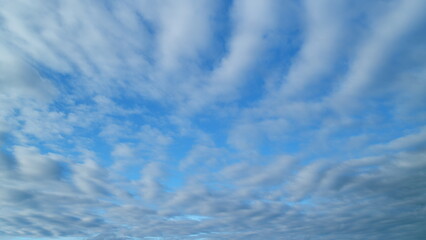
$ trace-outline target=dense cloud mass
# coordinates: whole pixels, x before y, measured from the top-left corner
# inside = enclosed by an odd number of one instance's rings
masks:
[[[0,239],[97,240],[131,240],[154,239],[214,240],[218,239],[247,240],[282,239],[290,240],[321,239],[421,240],[426,238],[426,38],[426,0],[364,0],[354,1],[320,0],[148,1],[141,0],[103,1],[64,0],[60,1],[0,0]]]

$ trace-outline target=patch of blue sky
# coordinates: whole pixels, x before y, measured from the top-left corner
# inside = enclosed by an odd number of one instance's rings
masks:
[[[268,49],[266,49],[264,53],[259,55],[259,59],[255,63],[256,67],[249,69],[244,77],[246,82],[238,89],[241,96],[234,101],[235,106],[241,109],[254,107],[272,90],[276,90],[280,82],[276,79],[283,80],[290,67],[292,59],[297,54],[299,50],[298,46],[272,46]]]
[[[213,28],[215,33],[212,37],[212,47],[206,51],[203,55],[204,59],[197,59],[202,61],[196,64],[204,71],[208,73],[212,71],[217,68],[223,59],[230,50],[229,41],[231,39],[233,31],[232,16],[231,12],[232,8],[235,3],[232,1],[221,0],[215,2],[216,11],[211,15],[210,20],[213,24]]]
[[[64,71],[60,71],[51,67],[50,67],[45,64],[40,62],[33,59],[29,59],[29,63],[36,69],[40,77],[47,79],[55,83],[55,86],[61,88],[61,92],[62,91],[69,93],[69,91],[73,90],[74,84],[73,86],[74,81],[71,81],[77,77],[78,77],[78,73],[73,71],[68,72]]]
[[[171,157],[172,160],[175,161],[181,160],[186,157],[188,153],[196,143],[196,138],[195,140],[193,136],[182,136],[178,135],[174,137],[173,142],[167,149],[168,152]]]
[[[200,129],[205,133],[209,135],[209,136],[213,141],[216,146],[221,147],[226,147],[226,135],[232,127],[233,122],[233,118],[232,113],[221,115],[223,114],[215,114],[216,111],[213,108],[213,111],[198,114],[193,120],[193,124]]]
[[[267,139],[269,138],[262,139],[262,141],[259,147],[259,153],[263,156],[269,156],[271,157],[279,155],[291,155],[296,154],[301,150],[301,146],[306,143],[302,140],[298,140],[298,136],[293,136],[292,140],[288,139],[289,140],[280,141],[276,139]]]

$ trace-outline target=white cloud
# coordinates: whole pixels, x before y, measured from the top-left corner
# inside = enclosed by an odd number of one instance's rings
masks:
[[[287,189],[289,192],[289,199],[292,201],[298,201],[302,200],[306,197],[311,197],[308,195],[315,193],[316,188],[318,183],[323,177],[326,166],[324,162],[320,161],[315,162],[307,165],[300,169],[297,173],[292,180],[289,181]]]
[[[284,156],[282,156],[277,159],[271,162],[264,166],[254,166],[250,164],[244,162],[231,165],[227,167],[222,170],[221,174],[227,178],[233,179],[235,183],[255,187],[265,187],[269,185],[281,185],[286,179],[292,166],[294,163],[294,159]]]
[[[112,155],[118,157],[122,157],[127,158],[134,157],[135,155],[133,148],[130,146],[129,145],[129,144],[122,143],[115,146],[113,152],[112,150]]]
[[[370,32],[370,36],[366,37],[360,46],[351,64],[349,71],[340,86],[332,96],[328,99],[329,103],[339,111],[347,111],[360,104],[361,98],[369,97],[378,92],[375,88],[380,87],[385,88],[386,82],[375,84],[374,83],[381,79],[380,76],[381,71],[388,71],[382,68],[386,63],[393,52],[404,46],[404,37],[416,28],[421,25],[424,20],[422,13],[426,6],[422,1],[400,1],[391,5],[391,8],[387,14],[373,24],[372,29],[376,29]]]
[[[269,40],[263,37],[278,25],[279,8],[276,2],[272,1],[264,1],[260,2],[248,1],[234,1],[232,8],[231,16],[233,23],[233,33],[229,42],[228,51],[217,66],[212,72],[205,83],[200,84],[199,89],[193,89],[193,94],[189,96],[189,101],[182,110],[185,112],[194,109],[198,110],[206,105],[216,102],[217,100],[222,101],[230,98],[234,99],[238,96],[236,90],[245,83],[250,68],[260,61],[259,56],[262,56],[265,44]]]
[[[92,160],[88,159],[80,164],[76,164],[72,166],[73,176],[73,181],[80,191],[82,191],[84,194],[98,196],[106,195],[110,194],[110,188],[108,182],[108,172]]]
[[[0,234],[11,238],[28,236],[44,238],[80,237],[98,239],[140,239],[151,238],[174,239],[279,239],[285,236],[290,239],[422,239],[425,222],[425,137],[424,84],[425,33],[422,1],[358,1],[353,3],[328,0],[295,2],[291,1],[161,1],[106,1],[89,3],[82,1],[0,1],[0,35],[0,117]]]
[[[314,85],[323,78],[329,76],[331,71],[336,70],[337,61],[344,53],[344,45],[350,43],[348,39],[348,12],[343,13],[342,9],[348,8],[343,2],[326,0],[324,1],[304,1],[306,11],[305,16],[306,31],[303,45],[284,80],[280,90],[280,96],[286,98],[296,98],[307,97],[304,95],[315,93],[314,91],[305,91],[306,87]]]
[[[222,162],[223,164],[223,161],[226,157],[226,151],[223,149],[218,148],[209,146],[206,146],[201,144],[199,145],[195,145],[187,155],[180,163],[180,168],[183,170],[187,169],[197,164],[201,164],[208,167],[208,168],[216,165]]]
[[[153,200],[158,199],[158,198],[163,196],[165,190],[164,187],[161,182],[164,177],[165,177],[165,173],[162,168],[161,164],[157,162],[153,162],[146,165],[141,172],[141,177],[140,181],[141,189],[141,194],[143,198],[149,200]]]
[[[417,133],[415,133],[400,137],[386,143],[373,145],[369,146],[369,147],[372,151],[376,151],[397,150],[412,150],[416,151],[417,150],[421,150],[425,147],[426,143],[426,130],[424,127]]]
[[[168,3],[159,5],[156,14],[152,14],[153,20],[158,26],[158,64],[160,69],[164,71],[175,70],[180,67],[187,67],[184,63],[199,59],[207,50],[211,43],[212,36],[214,29],[213,15],[216,9],[216,3],[211,1],[199,1],[195,2],[187,1],[179,2],[169,1]],[[146,14],[150,14],[147,10]]]

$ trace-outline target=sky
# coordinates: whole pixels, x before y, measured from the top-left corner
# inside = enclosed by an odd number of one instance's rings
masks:
[[[420,0],[233,0],[164,0],[160,1],[126,0],[121,1],[45,0],[0,0],[0,240],[299,240],[316,239],[423,240],[426,236],[426,69],[426,1]]]

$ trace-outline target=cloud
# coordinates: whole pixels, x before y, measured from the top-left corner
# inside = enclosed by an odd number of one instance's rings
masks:
[[[305,94],[315,94],[315,91],[303,91],[307,86],[311,86],[323,78],[328,76],[338,66],[337,59],[345,55],[344,44],[350,41],[347,40],[349,34],[346,30],[348,23],[348,16],[343,16],[340,10],[346,8],[345,4],[331,1],[305,1],[305,20],[306,30],[304,42],[296,58],[295,62],[291,67],[280,88],[280,97],[287,98],[304,97]],[[324,94],[320,92],[318,94]]]
[[[294,161],[294,160],[288,157],[282,156],[265,166],[254,166],[247,163],[238,163],[227,167],[223,169],[222,174],[226,177],[235,179],[238,184],[253,186],[257,186],[264,187],[270,185],[278,185],[282,183],[286,177]]]
[[[126,144],[123,143],[116,146],[115,147],[112,153],[113,156],[122,157],[126,158],[135,156],[134,150],[127,144]]]
[[[28,1],[1,1],[0,17],[0,182],[0,239],[207,239],[390,239],[421,239],[425,234],[425,139],[426,113],[424,107],[425,18],[421,15],[426,5],[421,1],[358,1],[353,3],[328,0],[314,1],[164,1],[160,3],[144,1],[97,2],[44,0],[41,4]]]
[[[18,164],[19,171],[23,176],[31,178],[42,179],[57,179],[61,178],[61,169],[57,160],[60,156],[51,155],[47,156],[40,155],[37,149],[33,147],[20,147],[18,146],[14,148],[14,155]]]
[[[158,26],[159,35],[158,36],[158,51],[159,67],[164,70],[173,69],[180,67],[185,67],[184,62],[191,62],[198,59],[206,53],[211,45],[212,34],[214,30],[214,22],[212,21],[216,8],[216,3],[209,1],[192,2],[188,1],[177,4],[172,1],[164,5],[157,5],[155,9],[156,14],[146,12]]]
[[[180,168],[184,170],[189,168],[192,167],[197,164],[201,164],[210,167],[214,166],[221,163],[221,159],[226,158],[226,151],[223,149],[210,146],[202,145],[204,144],[198,144],[200,145],[195,145],[187,155],[185,159],[180,162]]]
[[[132,239],[129,237],[120,237],[113,233],[102,233],[104,234],[100,234],[95,237],[89,239],[92,240],[125,240]]]
[[[160,164],[155,162],[147,164],[144,168],[141,173],[141,177],[140,181],[141,187],[141,193],[144,198],[149,199],[154,199],[158,198],[162,195],[164,194],[164,187],[161,183],[162,178],[164,178],[165,174]]]
[[[420,132],[411,134],[397,138],[387,143],[379,144],[370,146],[370,149],[378,151],[382,150],[399,150],[403,149],[412,150],[417,151],[415,150],[420,150],[424,149],[425,145],[425,140],[426,138],[424,129],[421,129]]]
[[[390,7],[399,11],[391,11],[381,19],[376,22],[374,28],[379,30],[371,34],[371,37],[366,38],[364,43],[360,47],[354,59],[345,81],[330,100],[334,104],[338,103],[338,108],[342,109],[351,109],[351,102],[356,103],[360,101],[351,99],[353,98],[358,99],[361,94],[364,96],[371,89],[375,89],[368,86],[378,86],[383,84],[378,83],[374,84],[374,80],[381,79],[382,71],[389,71],[386,67],[386,63],[393,51],[396,51],[405,44],[402,39],[414,29],[419,28],[424,20],[421,13],[421,9],[425,9],[425,5],[418,1],[409,2],[411,3],[401,1]],[[383,77],[393,77],[384,75]]]
[[[196,112],[201,108],[218,102],[236,100],[239,96],[236,90],[248,83],[248,74],[253,66],[259,62],[259,58],[254,56],[263,56],[269,43],[273,43],[273,36],[266,37],[270,31],[274,31],[278,27],[279,15],[278,11],[284,8],[274,1],[262,1],[261,3],[240,1],[234,1],[231,8],[230,18],[233,24],[232,30],[225,54],[221,57],[217,64],[212,71],[208,73],[207,78],[199,84],[195,85],[197,89],[191,88],[192,91],[181,110],[185,114]]]
[[[49,101],[57,94],[57,90],[49,80],[41,78],[36,70],[32,66],[15,55],[4,46],[0,46],[0,51],[2,56],[0,59],[2,76],[0,79],[2,99],[13,99],[18,101],[25,98],[44,103]]]

